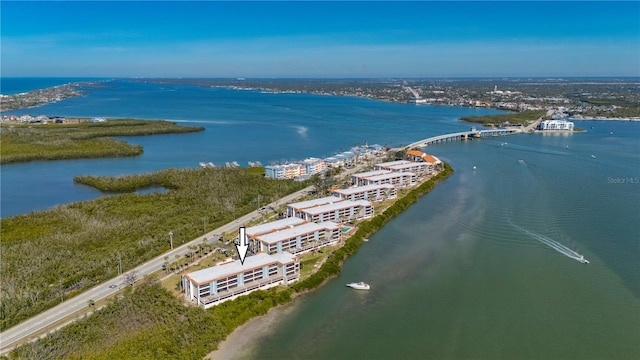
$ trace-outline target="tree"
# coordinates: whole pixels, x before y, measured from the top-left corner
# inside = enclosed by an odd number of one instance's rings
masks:
[[[132,270],[129,272],[124,274],[123,277],[123,282],[127,285],[131,285],[132,287],[135,283],[137,279],[138,275],[138,271],[136,270]]]

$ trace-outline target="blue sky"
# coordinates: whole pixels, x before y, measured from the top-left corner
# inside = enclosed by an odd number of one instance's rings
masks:
[[[640,2],[550,2],[482,2],[364,2],[220,2],[116,1],[16,2],[1,0],[0,5],[0,70],[2,76],[99,77],[452,77],[539,76],[566,77],[573,76],[640,76]]]

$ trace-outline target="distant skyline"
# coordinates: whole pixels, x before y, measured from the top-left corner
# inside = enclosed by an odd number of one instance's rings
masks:
[[[520,2],[432,2],[243,2],[169,2],[165,1],[17,2],[3,0],[0,4],[0,74],[4,77],[299,77],[307,78],[376,77],[545,77],[640,76],[640,2]]]

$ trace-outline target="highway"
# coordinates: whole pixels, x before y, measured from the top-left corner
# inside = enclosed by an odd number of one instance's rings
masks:
[[[30,339],[40,335],[42,330],[53,325],[60,320],[73,315],[89,306],[89,300],[98,301],[118,292],[124,285],[121,275],[92,288],[44,312],[18,324],[0,333],[0,356],[11,350],[17,342]],[[237,232],[239,227],[243,226],[252,220],[261,216],[256,210],[239,218],[233,222],[224,225],[153,259],[131,270],[137,271],[137,279],[160,270],[165,262],[164,257],[168,256],[171,260],[177,255],[183,257],[190,252],[189,246],[201,244],[204,238],[211,239],[214,235],[232,231]],[[314,187],[310,186],[299,191],[286,196],[273,203],[265,205],[275,208],[279,205],[289,203],[307,194]],[[57,327],[61,327],[74,320],[69,320]]]

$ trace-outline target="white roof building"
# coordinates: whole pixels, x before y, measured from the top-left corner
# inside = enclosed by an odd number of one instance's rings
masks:
[[[244,264],[239,260],[226,262],[212,267],[185,274],[182,278],[183,287],[187,298],[205,308],[217,305],[225,301],[233,299],[259,289],[267,289],[282,284],[287,284],[299,280],[300,263],[297,257],[286,252],[271,255],[263,253],[245,258]]]
[[[569,121],[561,120],[546,120],[541,122],[539,126],[540,130],[560,130],[573,131],[574,127],[574,123]]]
[[[360,186],[368,184],[367,183],[366,178],[372,176],[391,173],[393,171],[389,170],[384,169],[386,170],[377,170],[361,173],[353,174],[352,177],[352,184]]]
[[[342,201],[311,207],[303,208],[296,211],[295,216],[311,222],[321,222],[326,221],[343,222],[349,220],[358,220],[372,217],[374,213],[372,203],[364,200],[352,201],[339,199]]]
[[[367,184],[391,184],[397,187],[401,187],[412,186],[416,184],[416,174],[412,172],[393,172],[391,173],[372,176],[365,178]]]
[[[302,220],[303,224],[288,227],[284,229],[267,233],[261,235],[250,237],[250,247],[253,252],[263,252],[271,254],[279,253],[285,251],[294,254],[299,254],[313,250],[323,246],[334,244],[340,239],[341,233],[341,228],[338,224],[328,221],[317,224],[308,222]]]
[[[326,197],[288,204],[287,207],[287,217],[301,217],[297,215],[302,209],[329,204],[342,201],[340,197],[333,196]]]
[[[388,199],[397,197],[397,192],[395,186],[390,184],[372,184],[370,185],[359,186],[346,189],[338,189],[333,191],[334,195],[343,199],[344,200],[349,200],[354,201],[358,200],[381,201]]]
[[[305,221],[301,219],[293,217],[286,218],[258,225],[246,228],[246,236],[251,237],[256,236],[275,231],[277,231],[305,223]]]

